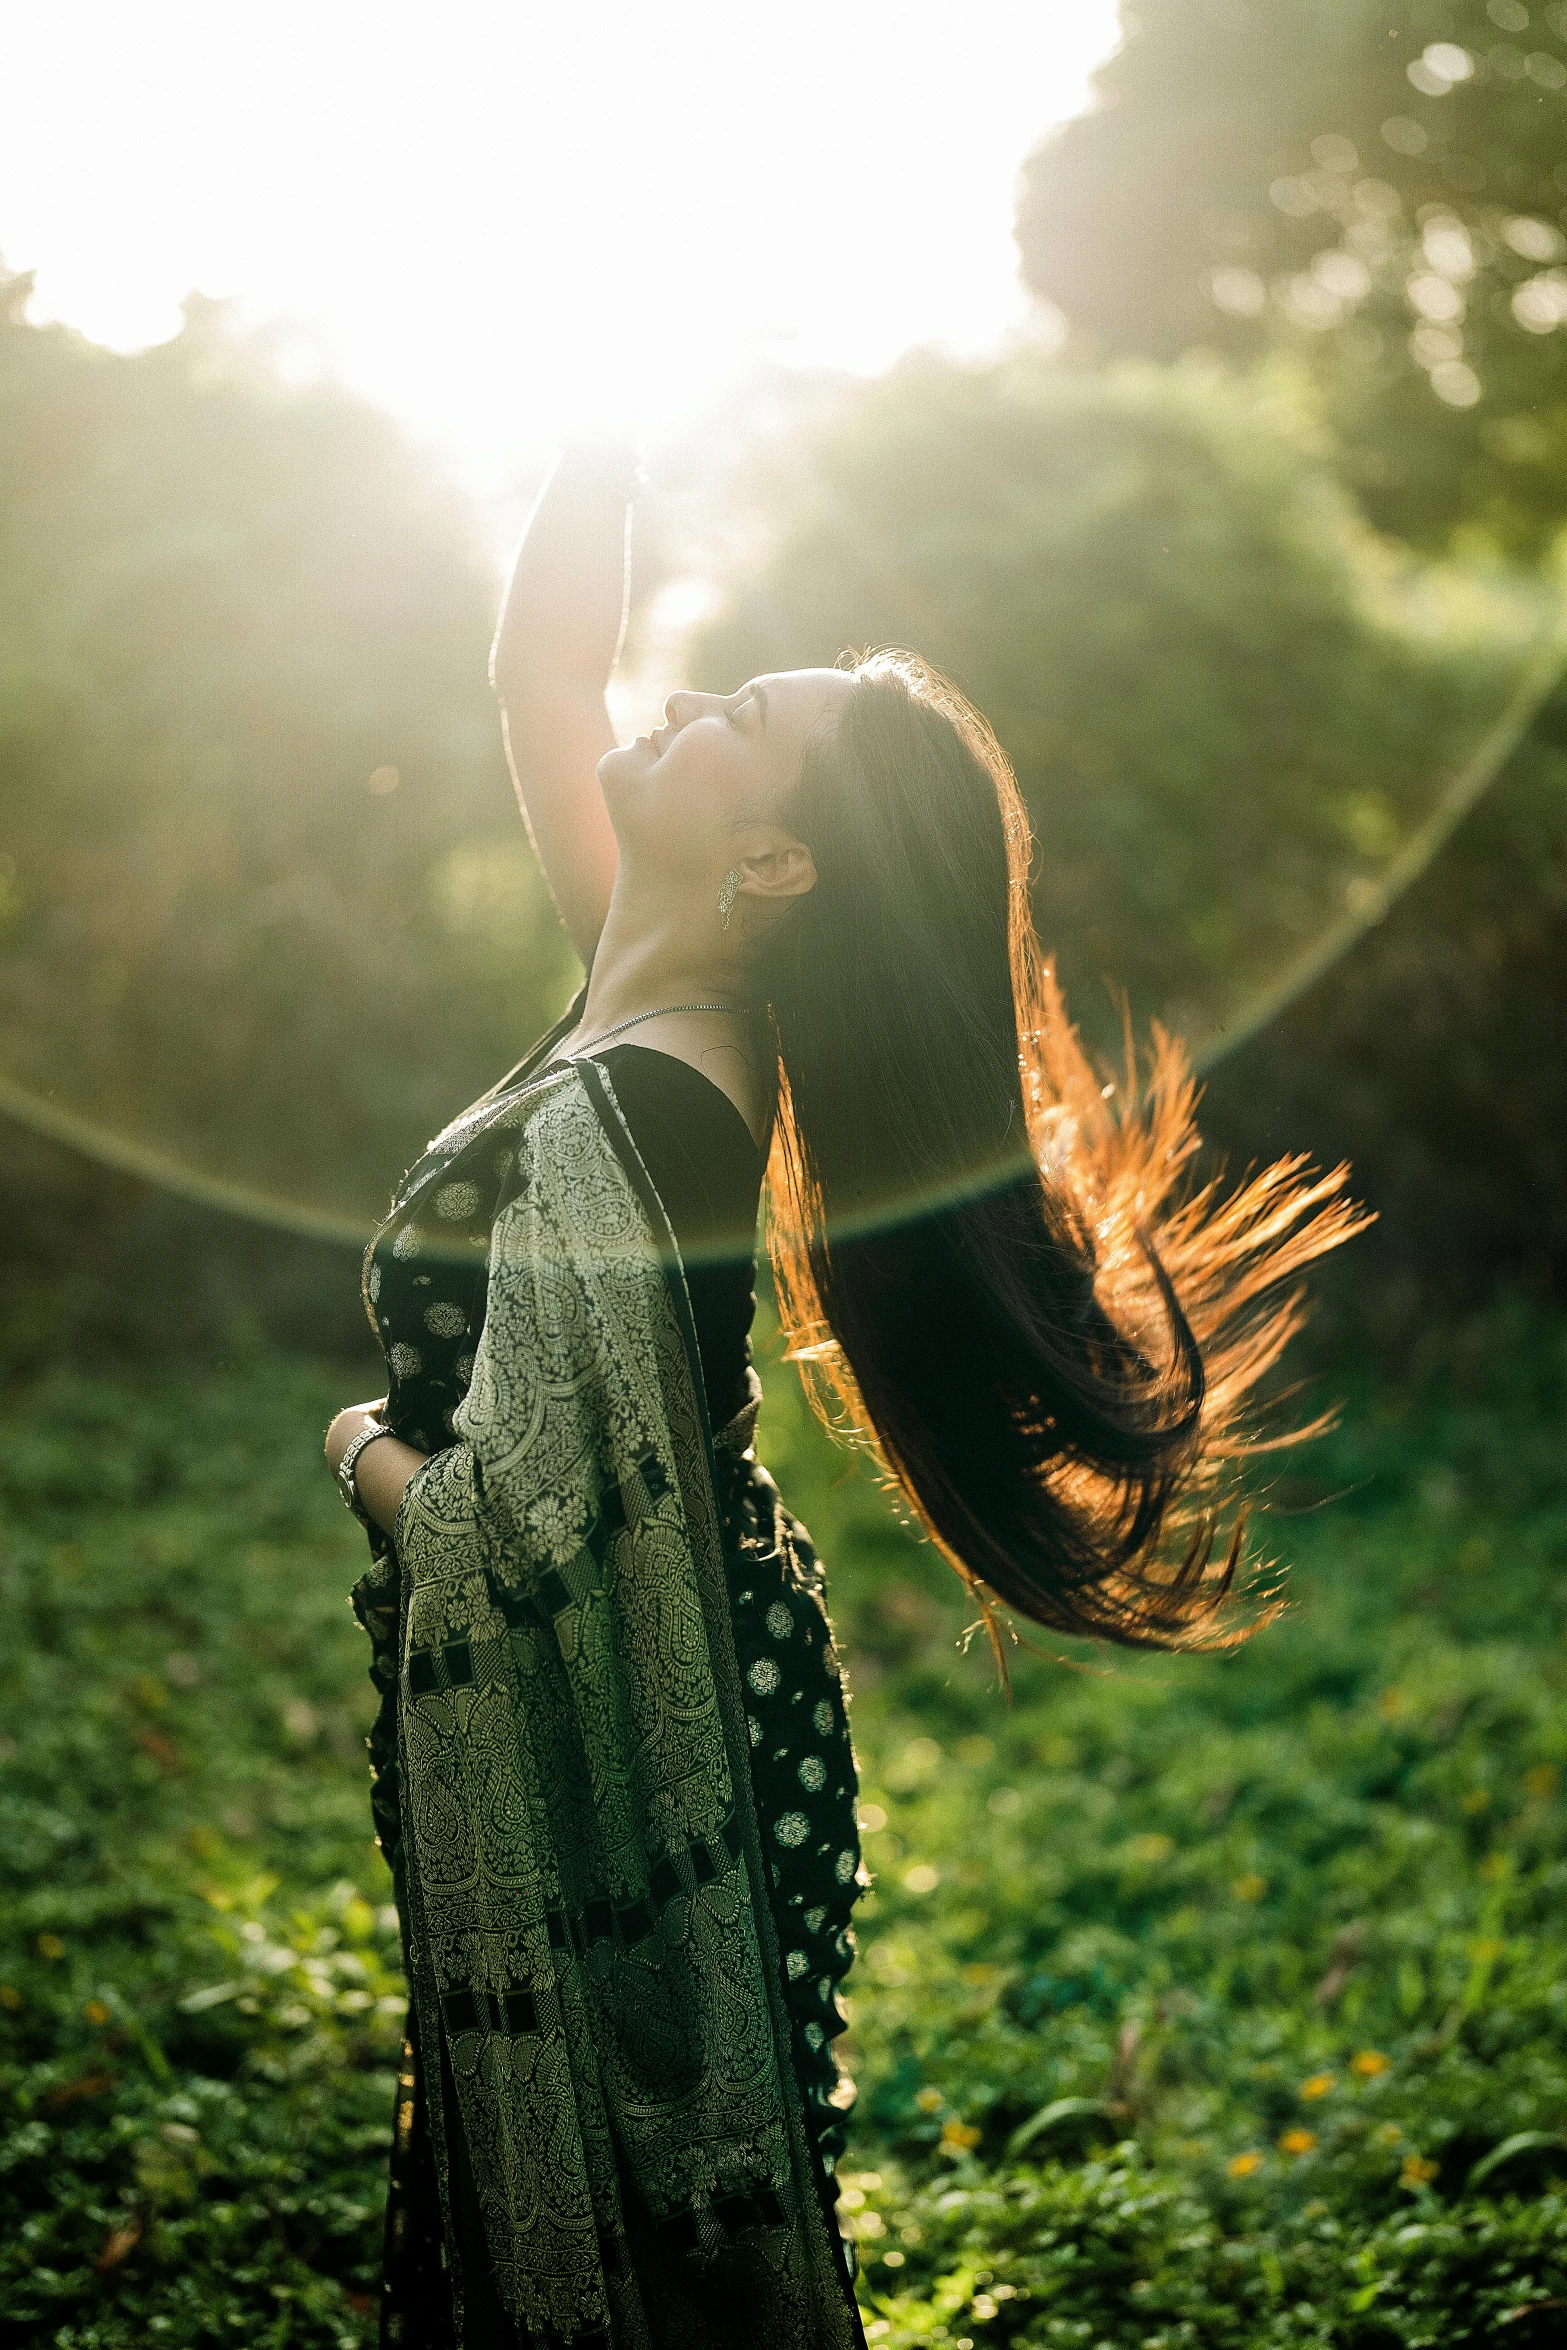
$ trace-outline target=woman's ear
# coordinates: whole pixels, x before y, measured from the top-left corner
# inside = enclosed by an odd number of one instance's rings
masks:
[[[741,876],[740,893],[770,901],[785,901],[806,895],[816,884],[817,874],[811,849],[793,836],[777,828],[768,828],[746,839],[735,861]]]

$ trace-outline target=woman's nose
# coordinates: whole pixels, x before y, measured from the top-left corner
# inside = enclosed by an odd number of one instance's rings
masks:
[[[677,690],[666,697],[664,711],[665,721],[679,727],[719,701],[720,697],[689,690]]]

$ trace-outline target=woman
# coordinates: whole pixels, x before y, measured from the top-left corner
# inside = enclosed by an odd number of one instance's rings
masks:
[[[765,1164],[775,1282],[790,1347],[828,1416],[859,1430],[973,1593],[1001,1656],[998,1605],[1055,1629],[1164,1648],[1229,1641],[1239,1525],[1216,1552],[1215,1517],[1249,1397],[1300,1316],[1279,1284],[1353,1227],[1338,1186],[1275,1167],[1229,1198],[1183,1186],[1194,1099],[1176,1048],[1159,1039],[1145,1099],[1115,1110],[1067,1027],[1029,918],[1029,828],[1006,762],[979,716],[910,654],[753,679],[731,694],[674,693],[657,732],[616,748],[603,700],[623,625],[629,471],[580,452],[560,465],[530,518],[498,633],[493,666],[523,816],[589,980],[561,1023],[413,1169],[367,1259],[366,1304],[388,1356],[389,1396],[334,1421],[327,1456],[372,1532],[373,1564],[355,1593],[384,1700],[373,1743],[376,1819],[396,1883],[412,1997],[387,2234],[385,2341],[821,2348],[863,2341],[829,2187],[851,2093],[831,2058],[859,1871],[853,1759],[819,1567],[750,1447],[759,1391],[748,1361],[753,1228]]]

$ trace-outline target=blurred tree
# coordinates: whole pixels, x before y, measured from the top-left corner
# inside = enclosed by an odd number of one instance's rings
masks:
[[[1026,282],[1065,313],[1083,349],[1171,356],[1204,347],[1246,364],[1285,348],[1306,366],[1335,445],[1335,467],[1375,522],[1419,545],[1537,560],[1567,522],[1567,14],[1557,0],[1142,0],[1126,13],[1126,43],[1099,76],[1100,107],[1050,139],[1027,164],[1017,227]],[[1472,1291],[1499,1274],[1567,1281],[1564,1065],[1552,1039],[1567,988],[1567,902],[1561,878],[1567,697],[1559,687],[1481,804],[1393,913],[1216,1078],[1213,1127],[1242,1158],[1288,1143],[1351,1156],[1383,1224],[1361,1259],[1416,1317],[1431,1287]]]
[[[1398,1348],[1422,1327],[1435,1303],[1475,1304],[1501,1281],[1567,1293],[1567,703],[1544,711],[1499,780],[1380,924],[1314,986],[1214,1072],[1204,1107],[1204,1133],[1238,1162],[1307,1147],[1325,1163],[1349,1157],[1358,1191],[1379,1213],[1378,1225],[1328,1281],[1349,1291],[1374,1336]]]
[[[380,418],[336,388],[286,390],[215,305],[194,299],[173,342],[128,358],[23,319],[28,280],[9,279],[0,326],[0,834],[0,1067],[25,1084],[200,1165],[277,1193],[362,1213],[375,1207],[423,1139],[514,1058],[568,988],[571,959],[527,847],[507,781],[484,666],[497,591],[477,552],[470,514]]]
[[[1138,0],[1124,10],[1126,42],[1097,76],[1099,107],[1056,133],[1026,164],[1017,227],[1024,277],[1095,349],[1170,357],[1199,344],[1242,356],[1283,340],[1304,351],[1322,387],[1348,475],[1378,524],[1424,545],[1483,544],[1526,558],[1542,551],[1567,512],[1567,0]]]
[[[725,689],[754,671],[833,659],[845,645],[908,641],[951,674],[988,714],[1016,766],[1040,835],[1038,914],[1081,1019],[1107,1043],[1120,1033],[1104,977],[1194,1037],[1211,1032],[1346,909],[1362,903],[1513,684],[1521,638],[1540,606],[1392,551],[1370,531],[1281,393],[1227,379],[1218,367],[1163,370],[1135,362],[1093,374],[1023,355],[996,369],[965,369],[922,356],[848,403],[835,425],[808,440],[795,473],[770,476],[771,553],[741,571],[728,605],[691,648],[696,680]]]

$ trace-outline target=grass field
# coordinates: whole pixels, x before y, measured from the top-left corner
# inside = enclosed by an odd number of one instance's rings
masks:
[[[1468,1329],[1395,1393],[1344,1375],[1345,1426],[1280,1479],[1270,1541],[1295,1567],[1290,1618],[1228,1661],[1018,1657],[1011,1710],[996,1695],[955,1586],[809,1424],[786,1372],[771,1374],[763,1448],[826,1552],[853,1682],[873,1895],[864,1906],[850,2051],[862,2098],[846,2175],[870,2338],[887,2348],[1539,2344],[1567,2335],[1567,1646],[1567,1330],[1517,1310]],[[3,1738],[0,1784],[0,2335],[22,2345],[359,2345],[371,2341],[381,2182],[402,1999],[385,1871],[370,1843],[362,1742],[370,1708],[362,1642],[345,1606],[358,1540],[319,1465],[319,1432],[341,1384],[319,1368],[257,1354],[199,1380],[53,1374],[12,1397],[0,1463]]]

